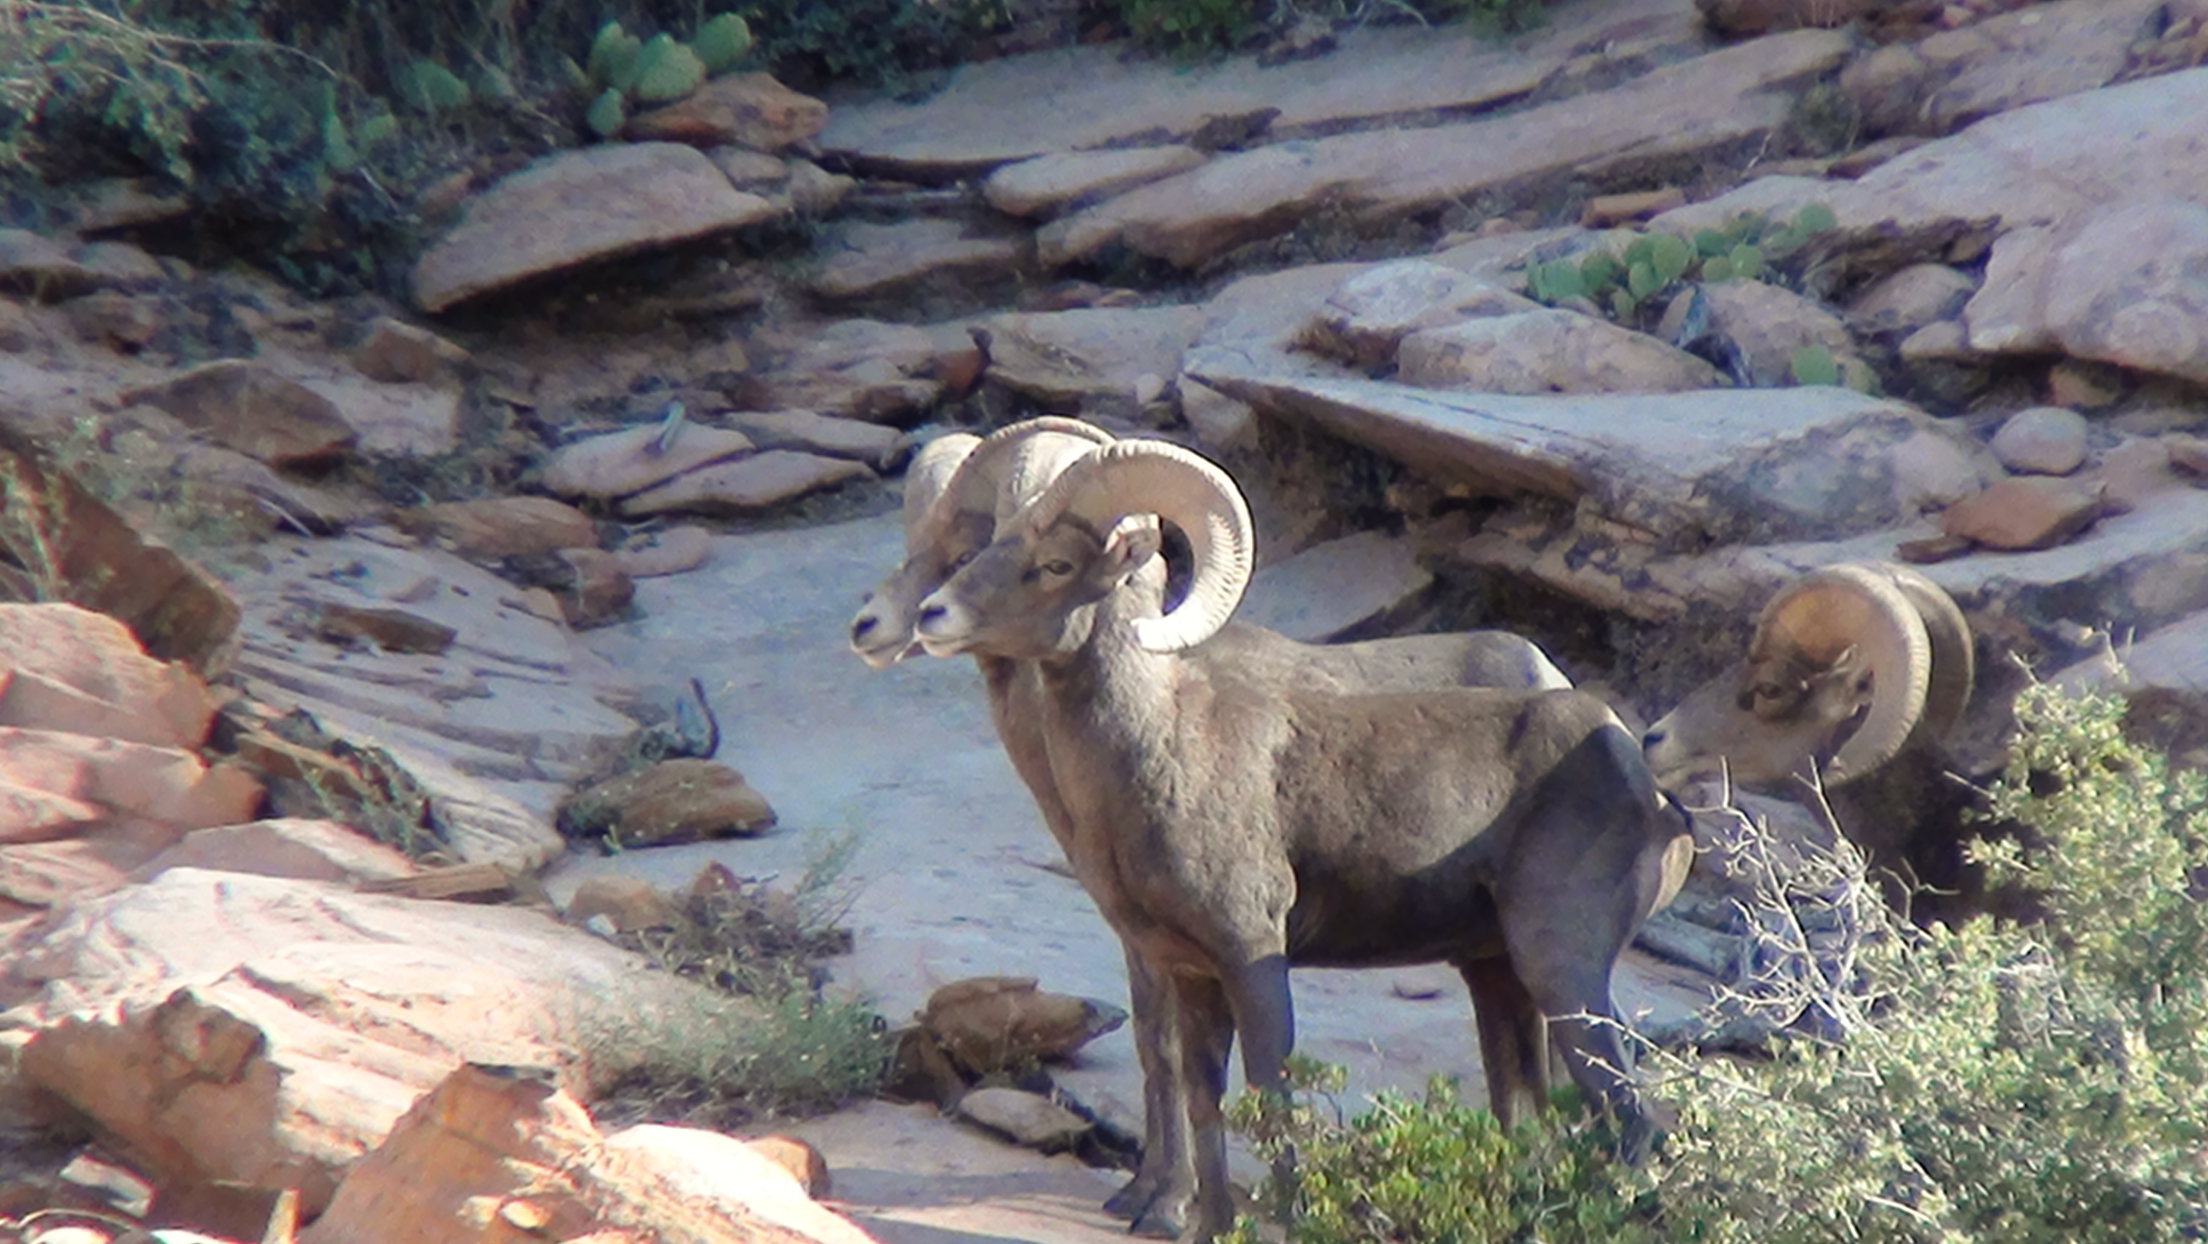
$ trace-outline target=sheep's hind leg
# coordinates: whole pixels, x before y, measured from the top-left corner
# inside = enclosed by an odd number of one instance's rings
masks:
[[[1185,1079],[1181,1070],[1180,1037],[1170,985],[1132,949],[1126,953],[1134,1042],[1144,1081],[1144,1133],[1140,1163],[1132,1180],[1104,1204],[1105,1212],[1134,1221],[1137,1234],[1178,1235],[1194,1190],[1194,1173],[1189,1154]],[[1227,1052],[1222,1048],[1217,1057],[1223,1061]]]
[[[1549,1026],[1507,955],[1491,955],[1454,961],[1471,992],[1491,1113],[1506,1127],[1546,1106],[1549,1087]]]
[[[1629,1164],[1639,1164],[1653,1142],[1655,1130],[1634,1077],[1630,1038],[1616,1014],[1609,984],[1613,967],[1631,932],[1623,913],[1608,921],[1595,912],[1583,912],[1569,932],[1562,930],[1551,912],[1539,911],[1533,904],[1503,902],[1500,911],[1510,958],[1539,1011],[1547,1017],[1569,1071],[1593,1107],[1607,1112],[1619,1128],[1619,1156]]]

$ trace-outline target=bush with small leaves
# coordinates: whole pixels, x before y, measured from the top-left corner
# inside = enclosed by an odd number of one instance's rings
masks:
[[[1784,279],[1778,266],[1794,257],[1810,239],[1837,226],[1832,210],[1819,203],[1802,208],[1786,225],[1774,227],[1762,213],[1742,213],[1721,229],[1700,230],[1690,239],[1667,233],[1645,234],[1635,238],[1618,255],[1598,248],[1577,259],[1563,258],[1531,265],[1527,271],[1528,294],[1535,299],[1553,305],[1584,299],[1622,323],[1638,323],[1652,304],[1666,300],[1688,281],[1715,282],[1746,279]]]

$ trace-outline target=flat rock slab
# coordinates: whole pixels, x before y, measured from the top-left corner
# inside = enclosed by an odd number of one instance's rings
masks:
[[[707,466],[676,477],[625,500],[620,507],[624,515],[636,516],[677,512],[739,514],[759,511],[854,479],[871,478],[874,473],[862,463],[792,450],[772,450],[752,456]]]
[[[1478,196],[1512,193],[1573,177],[1598,183],[1651,173],[1675,162],[1752,145],[1786,122],[1795,104],[1790,86],[1834,68],[1849,54],[1848,39],[1837,32],[1812,30],[1756,40],[1649,73],[1621,86],[1482,121],[1284,142],[1218,158],[1204,167],[1153,183],[1053,223],[1038,233],[1038,255],[1048,267],[1086,259],[1117,243],[1182,267],[1195,267],[1239,245],[1285,231],[1325,207],[1368,221],[1386,220]]]
[[[886,296],[935,277],[996,284],[1010,282],[1027,249],[1023,240],[1009,237],[968,237],[960,222],[936,219],[919,219],[891,224],[856,222],[843,227],[817,248],[827,256],[807,284],[812,293],[833,301]]]
[[[1204,311],[1191,307],[1089,308],[1057,312],[1011,313],[978,321],[975,331],[988,343],[989,380],[1057,408],[1130,416],[1140,404],[1157,397],[1180,372],[1181,356],[1203,328]]]
[[[430,313],[540,275],[755,224],[783,213],[767,199],[736,190],[714,163],[695,148],[675,143],[629,143],[598,146],[546,156],[497,183],[471,201],[460,224],[424,254],[413,273],[416,304]]]
[[[786,410],[767,412],[739,412],[724,416],[722,421],[751,439],[761,449],[794,449],[834,457],[845,457],[878,465],[889,457],[903,440],[902,434],[894,429],[855,420],[835,418],[806,410]]]
[[[267,568],[242,570],[232,584],[246,612],[238,669],[253,696],[280,709],[306,709],[332,734],[385,750],[425,788],[453,849],[465,862],[507,862],[526,869],[540,866],[563,846],[548,815],[558,794],[617,750],[638,727],[616,706],[631,703],[631,683],[581,645],[565,626],[528,609],[521,589],[450,553],[348,537],[334,540],[280,540],[267,545]],[[396,609],[455,632],[453,644],[441,654],[378,652],[339,646],[298,628],[290,619],[316,613],[325,604]]]
[[[943,91],[918,105],[878,99],[835,107],[820,140],[824,148],[878,174],[946,181],[1049,152],[1175,142],[1196,133],[1208,120],[1279,109],[1270,126],[1276,136],[1326,131],[1356,122],[1493,106],[1531,93],[1580,51],[1616,43],[1667,49],[1702,46],[1709,39],[1687,0],[1581,0],[1553,8],[1545,28],[1511,44],[1482,39],[1467,26],[1361,31],[1346,35],[1335,55],[1265,67],[1244,56],[1196,67],[1166,59],[1127,56],[1122,46],[1083,46],[963,66]]]
[[[1364,532],[1314,546],[1257,571],[1235,619],[1262,626],[1303,642],[1324,642],[1356,626],[1383,619],[1421,596],[1433,583],[1433,575],[1418,564],[1411,541],[1377,532]]]
[[[1053,153],[1000,168],[983,183],[983,194],[992,207],[1015,216],[1049,216],[1204,164],[1209,156],[1184,144],[1154,147]]]
[[[1191,351],[1190,376],[1269,413],[1307,420],[1342,438],[1376,449],[1427,474],[1500,494],[1524,491],[1591,503],[1605,516],[1646,530],[1661,541],[1765,541],[1869,530],[1912,519],[1934,498],[1926,477],[1936,464],[1969,471],[1980,457],[1996,472],[1982,447],[1910,407],[1831,387],[1630,395],[1514,396],[1422,390],[1385,382],[1287,374],[1232,350]]]
[[[1759,179],[1730,193],[1658,216],[1651,227],[1681,234],[1720,226],[1742,211],[1766,211],[1783,218],[1814,202],[1829,206],[1839,223],[1836,241],[1842,250],[1900,247],[1906,259],[1924,258],[1967,232],[1985,239],[2021,227],[2062,223],[2108,205],[2148,198],[2208,203],[2208,129],[2198,122],[2208,111],[2208,69],[2198,69],[2090,91],[1992,116],[1950,137],[1914,148],[1850,182],[1788,176]]]

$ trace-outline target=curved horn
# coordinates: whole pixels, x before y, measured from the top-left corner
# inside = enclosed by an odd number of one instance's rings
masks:
[[[1136,644],[1151,652],[1175,652],[1201,643],[1227,622],[1247,586],[1254,567],[1254,527],[1241,491],[1223,470],[1194,452],[1160,440],[1121,440],[1093,450],[1066,469],[1022,518],[1032,531],[1041,531],[1065,516],[1079,518],[1099,533],[1109,532],[1120,520],[1135,514],[1154,514],[1180,528],[1189,541],[1194,566],[1191,586],[1181,604],[1164,616],[1134,622]]]
[[[920,538],[927,515],[946,490],[958,468],[982,441],[979,437],[965,433],[950,433],[929,441],[914,453],[906,469],[902,511],[908,556],[921,546]]]
[[[1876,567],[1889,577],[1916,610],[1925,627],[1931,648],[1931,673],[1918,734],[1928,739],[1941,739],[1954,730],[1962,718],[1974,690],[1975,672],[1974,640],[1966,618],[1951,596],[1925,575],[1909,567],[1881,563]]]
[[[915,532],[916,546],[934,541],[963,513],[992,514],[1000,524],[1034,500],[1074,459],[1113,438],[1101,429],[1075,419],[1047,416],[1012,424],[982,439],[964,458]]]
[[[1835,565],[1805,575],[1768,602],[1760,615],[1751,648],[1751,662],[1774,655],[1774,647],[1795,650],[1817,666],[1829,668],[1851,647],[1863,655],[1874,680],[1873,698],[1860,728],[1839,749],[1825,770],[1825,781],[1837,785],[1878,768],[1900,751],[1923,715],[1930,678],[1931,647],[1924,623],[1908,597],[1881,569],[1857,565]]]

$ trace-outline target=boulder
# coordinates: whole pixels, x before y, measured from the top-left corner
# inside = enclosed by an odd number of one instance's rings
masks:
[[[1010,164],[995,171],[983,182],[982,191],[990,205],[1007,214],[1026,217],[1045,217],[1076,209],[1158,179],[1195,168],[1209,160],[1207,154],[1182,144],[1156,147],[1053,153]]]
[[[679,102],[633,115],[624,133],[631,142],[678,142],[702,148],[736,146],[770,154],[815,138],[827,121],[828,109],[824,101],[792,91],[769,74],[753,72],[716,77]]]
[[[982,353],[961,325],[916,326],[853,318],[824,325],[794,326],[760,334],[760,343],[770,352],[771,362],[755,373],[766,408],[807,409],[826,415],[894,425],[909,425],[940,397],[961,395],[979,374]]]
[[[1385,624],[1425,597],[1435,579],[1418,561],[1412,540],[1376,532],[1362,532],[1313,546],[1257,571],[1236,617],[1310,644],[1329,641],[1360,627]]]
[[[388,1138],[349,1172],[325,1215],[299,1235],[300,1244],[362,1244],[403,1239],[431,1244],[493,1244],[522,1239],[598,1244],[644,1244],[665,1239],[707,1244],[870,1244],[870,1236],[807,1198],[790,1177],[732,1137],[650,1124],[605,1137],[575,1098],[535,1067],[470,1062],[454,1070],[397,1122]]]
[[[1492,280],[1426,259],[1407,259],[1373,266],[1354,275],[1327,297],[1304,331],[1302,344],[1361,368],[1377,368],[1393,363],[1402,340],[1413,333],[1474,319],[1537,310],[1540,305]]]
[[[1024,1070],[1045,1059],[1065,1059],[1090,1041],[1123,1025],[1127,1012],[1105,1002],[1040,991],[1034,977],[984,977],[957,981],[934,990],[918,1017],[923,1028],[971,1077],[982,1077],[1001,1072]]]
[[[686,524],[638,534],[613,551],[615,562],[631,579],[664,576],[688,572],[704,564],[711,555],[712,535],[706,528]]]
[[[675,927],[685,918],[675,899],[643,879],[611,874],[602,874],[583,879],[569,899],[561,915],[572,925],[592,926],[593,920],[603,920],[618,932],[635,932],[652,927]]]
[[[1923,263],[1903,267],[1867,287],[1847,305],[1849,322],[1860,332],[1903,338],[1930,324],[1955,318],[1978,287],[1977,278],[1946,264]]]
[[[2084,463],[2088,447],[2088,422],[2076,412],[2062,407],[2042,406],[2020,411],[2003,421],[1988,445],[2002,465],[2013,471],[2046,475],[2067,475]]]
[[[854,222],[841,226],[816,247],[825,257],[806,285],[819,298],[847,301],[881,297],[923,287],[930,291],[957,290],[976,284],[995,286],[1012,282],[1027,249],[1021,240],[1011,237],[970,237],[958,220],[918,219],[888,224]]]
[[[1965,310],[1973,349],[2033,353],[2056,347],[2072,355],[2208,384],[2208,208],[2197,201],[2141,196],[2083,216],[2060,228],[2019,230],[1997,241],[1984,286]]]
[[[620,502],[621,514],[631,517],[677,512],[713,514],[743,514],[771,508],[803,496],[855,480],[874,478],[874,473],[862,463],[789,450],[772,450],[749,457],[723,462],[684,473]]]
[[[253,360],[221,359],[194,368],[171,380],[124,392],[121,401],[157,407],[224,446],[279,467],[315,469],[330,467],[349,453],[358,435],[332,402],[309,387]]]
[[[62,311],[81,340],[130,353],[141,349],[170,325],[167,302],[158,295],[134,295],[111,290],[104,290],[70,300],[62,305]]]
[[[974,327],[989,356],[988,379],[1051,408],[1127,418],[1171,389],[1181,370],[1181,355],[1203,326],[1204,312],[1192,307],[1088,308],[1057,312],[1015,312],[984,318]]]
[[[1754,387],[1776,387],[1797,383],[1792,364],[1798,350],[1821,347],[1834,359],[1843,382],[1868,382],[1872,372],[1856,353],[1853,340],[1843,322],[1820,304],[1784,288],[1757,280],[1733,280],[1699,285],[1696,291],[1707,311],[1709,330],[1731,343],[1746,381]],[[1678,326],[1695,295],[1673,299],[1657,335],[1676,340],[1680,330]]]
[[[625,848],[661,845],[758,834],[775,824],[773,807],[734,768],[709,759],[667,759],[645,769],[592,786],[569,799],[560,812],[561,829],[573,836],[602,837]]]
[[[0,581],[15,598],[59,597],[125,623],[150,657],[180,662],[204,676],[222,670],[236,640],[239,606],[222,583],[166,547],[144,539],[124,519],[52,463],[46,451],[26,435],[0,422],[0,469],[20,502],[49,517],[41,530],[42,548],[21,547],[20,538],[0,533],[0,545],[15,565],[0,565]],[[14,567],[44,567],[52,581],[44,582]]]
[[[98,286],[98,277],[71,256],[64,246],[40,234],[17,228],[0,228],[0,291],[27,294],[40,301],[55,301],[88,291]]]
[[[749,452],[755,445],[742,431],[685,423],[670,437],[660,423],[651,423],[568,443],[556,450],[543,469],[540,481],[547,490],[565,496],[609,500],[636,494],[690,470]]]
[[[1000,1135],[1015,1144],[1046,1153],[1064,1152],[1074,1147],[1094,1125],[1042,1095],[1007,1087],[986,1087],[970,1091],[960,1098],[956,1109],[958,1116]]]
[[[646,142],[596,146],[544,156],[471,199],[462,222],[424,252],[412,275],[416,305],[431,313],[527,279],[589,263],[729,231],[772,218],[781,210],[764,198],[737,191],[711,161],[694,148],[676,143]]]
[[[149,657],[128,627],[114,618],[65,603],[0,603],[0,727],[29,727],[170,748],[195,749],[206,743],[218,699],[200,675],[183,665]]]
[[[504,559],[501,567],[508,577],[527,586],[552,592],[565,624],[577,630],[608,624],[627,616],[634,594],[634,584],[621,559],[599,548],[563,548],[550,553],[517,555]]]
[[[0,980],[1,1024],[21,1046],[10,1078],[82,1117],[138,1157],[163,1188],[226,1182],[269,1192],[296,1187],[307,1215],[322,1212],[345,1169],[385,1137],[409,1107],[465,1061],[549,1067],[552,1081],[587,1093],[591,1072],[576,1052],[590,1020],[648,1009],[695,989],[642,969],[640,960],[532,910],[359,895],[325,884],[180,867],[107,895],[80,901],[9,935]]]
[[[1975,496],[1962,500],[1941,513],[1940,526],[1945,535],[1969,540],[1988,548],[2006,551],[2045,549],[2070,539],[2101,516],[2104,506],[2103,489],[2082,482],[2044,476],[2021,476],[2002,480]]]
[[[559,550],[597,547],[598,539],[595,521],[575,507],[546,496],[505,496],[462,502],[439,503],[395,513],[393,524],[419,538],[430,539],[470,560],[491,561],[510,556],[549,553]]]
[[[466,365],[471,357],[465,349],[427,329],[385,316],[372,321],[367,337],[351,351],[350,359],[354,367],[369,379],[391,383],[440,384],[452,380],[459,369]]]
[[[1652,337],[1578,312],[1545,308],[1416,331],[1403,338],[1398,354],[1398,380],[1426,389],[1459,389],[1501,394],[1602,393],[1665,393],[1715,388],[1723,378],[1709,363]]]

